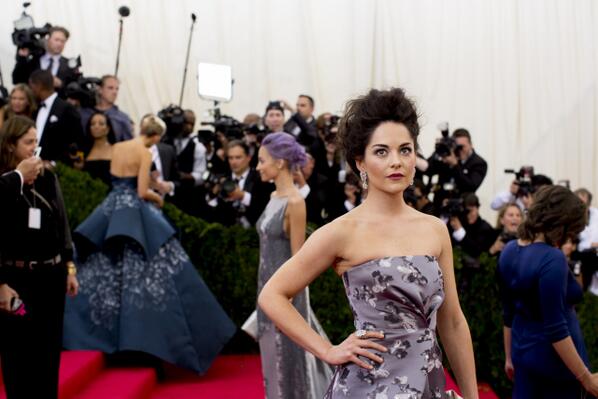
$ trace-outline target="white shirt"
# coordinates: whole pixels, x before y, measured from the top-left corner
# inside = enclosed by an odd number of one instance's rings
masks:
[[[203,144],[197,139],[197,133],[194,133],[186,137],[178,138],[177,137],[174,141],[175,146],[177,155],[179,155],[186,147],[191,140],[195,140],[194,158],[193,169],[191,173],[195,181],[195,185],[197,186],[203,183],[203,175],[207,169],[207,165],[206,156],[207,150]]]
[[[585,228],[579,235],[579,239],[578,250],[582,251],[590,249],[593,242],[598,242],[598,209],[590,206],[589,213],[589,223]]]
[[[50,62],[50,59],[53,59],[52,69],[51,72],[53,76],[56,76],[59,68],[59,64],[61,55],[60,54],[56,55],[53,55],[53,56],[46,52],[40,59],[40,67],[42,70],[46,70],[49,66]]]
[[[522,212],[525,208],[523,201],[519,198],[514,195],[509,191],[502,191],[497,194],[491,203],[491,209],[498,211],[504,206],[509,203],[514,202],[518,205]]]
[[[250,170],[249,168],[240,176],[236,176],[233,172],[232,177],[233,179],[237,179],[239,180],[238,185],[241,190],[244,190],[245,184]],[[241,202],[245,207],[249,207],[251,203],[251,194],[248,192],[244,191],[244,194],[242,199]]]
[[[43,101],[40,102],[39,109],[36,119],[36,124],[38,144],[41,143],[42,138],[44,129],[49,117],[50,111],[56,98],[59,95],[55,92]],[[50,122],[54,122],[51,118]]]

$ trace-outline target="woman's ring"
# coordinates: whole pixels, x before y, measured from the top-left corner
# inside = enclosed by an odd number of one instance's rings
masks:
[[[356,337],[361,339],[362,338],[367,334],[367,331],[363,329],[360,329],[355,332]]]

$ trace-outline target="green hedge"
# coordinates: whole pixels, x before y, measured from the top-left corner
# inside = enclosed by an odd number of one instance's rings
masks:
[[[164,208],[165,214],[178,228],[181,241],[194,264],[223,307],[239,327],[255,308],[257,267],[259,260],[259,242],[256,232],[238,227],[227,228],[217,224],[210,224],[182,212],[168,203]],[[460,293],[460,301],[471,331],[479,380],[488,382],[500,396],[507,396],[511,387],[503,372],[504,357],[502,345],[502,312],[496,280],[496,259],[485,254],[480,257],[480,268],[473,273],[468,273],[470,280],[468,289]],[[352,315],[345,296],[342,281],[332,270],[328,270],[310,286],[311,305],[332,342],[339,342],[353,330]],[[61,182],[71,227],[75,227],[102,201],[108,190],[104,184],[91,178],[86,174],[60,165],[57,169]],[[598,366],[598,298],[588,294],[579,308],[579,316],[592,363]],[[256,344],[241,332],[226,349],[235,352],[250,352],[258,350]],[[455,271],[458,282],[464,273],[460,251],[455,250]]]

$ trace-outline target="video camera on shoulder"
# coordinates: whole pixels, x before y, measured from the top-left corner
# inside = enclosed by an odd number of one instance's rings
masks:
[[[437,157],[442,158],[446,157],[454,153],[454,155],[458,157],[459,153],[462,149],[462,146],[457,144],[454,138],[449,135],[449,126],[448,122],[440,122],[437,127],[441,132],[441,138],[436,142],[435,147],[435,151],[434,153]]]
[[[94,108],[96,104],[96,100],[99,86],[101,85],[101,78],[80,76],[77,80],[72,82],[67,85],[65,91],[66,97],[77,100],[83,108]],[[77,57],[78,61],[80,67],[80,57]]]
[[[533,182],[534,170],[534,166],[522,166],[518,172],[513,169],[505,169],[503,173],[511,174],[515,174],[516,177],[515,182],[519,187],[516,195],[518,198],[526,196],[534,192]]]
[[[13,22],[14,28],[12,35],[12,41],[18,49],[26,48],[30,50],[30,54],[41,56],[45,53],[45,43],[44,39],[50,32],[51,24],[47,23],[40,28],[36,28],[32,16],[26,13],[26,9],[30,6],[31,2],[24,2],[21,16]]]
[[[185,122],[184,111],[181,107],[173,104],[171,104],[166,107],[159,111],[158,110],[157,116],[165,122],[166,126],[166,134],[164,138],[171,141],[175,138],[181,136],[183,131],[183,127]]]

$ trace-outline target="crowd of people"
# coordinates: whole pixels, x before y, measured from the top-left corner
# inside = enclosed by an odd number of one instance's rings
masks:
[[[100,78],[91,104],[69,85],[81,75],[61,55],[70,33],[63,27],[51,28],[43,55],[18,49],[9,102],[0,108],[0,198],[9,229],[2,229],[0,243],[1,360],[8,397],[56,397],[60,348],[144,352],[201,374],[236,330],[189,260],[159,208],[168,200],[189,214],[225,225],[256,229],[260,237],[257,326],[267,397],[373,397],[374,393],[413,395],[404,397],[443,397],[444,380],[436,327],[465,397],[477,398],[474,359],[468,326],[459,306],[458,291],[465,290],[483,252],[499,258],[499,279],[504,292],[506,373],[515,380],[516,397],[578,397],[583,390],[598,394],[598,376],[591,373],[573,307],[584,289],[597,295],[598,210],[591,207],[592,193],[583,187],[572,192],[540,174],[519,172],[508,190],[497,194],[490,206],[499,213],[494,227],[480,216],[477,191],[487,174],[487,162],[474,150],[472,135],[461,127],[450,134],[446,126],[430,157],[423,156],[417,144],[419,128],[415,107],[400,89],[373,91],[349,102],[343,115],[315,114],[315,100],[307,94],[298,95],[295,107],[283,100],[269,101],[262,116],[249,113],[239,125],[214,123],[214,130],[197,130],[193,110],[144,115],[138,126],[116,105],[120,80],[111,74]],[[328,341],[309,304],[308,284],[331,265],[343,279],[358,330],[337,347]],[[54,166],[61,161],[107,183],[112,189],[100,206],[71,234]],[[452,265],[452,246],[462,248],[465,269],[462,281],[455,281]],[[26,351],[41,359],[33,368],[22,355]],[[320,228],[304,243],[307,223]],[[543,376],[555,377],[555,386],[541,383]],[[40,330],[48,332],[41,340],[30,335]],[[33,251],[25,242],[43,243]],[[31,374],[41,383],[30,384]],[[524,274],[520,265],[531,265]]]

